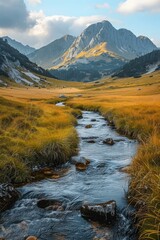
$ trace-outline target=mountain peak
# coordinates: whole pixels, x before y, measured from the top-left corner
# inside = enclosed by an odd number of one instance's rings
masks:
[[[44,67],[45,68],[49,68],[55,65],[54,64],[54,63],[58,64],[58,63],[61,59],[62,56],[68,49],[72,44],[76,38],[71,35],[66,35],[62,37],[58,39],[57,39],[45,46],[28,55],[29,59],[34,62],[35,62],[39,65]]]
[[[6,39],[9,45],[17,50],[21,53],[25,55],[27,55],[33,52],[34,50],[35,52],[35,48],[33,48],[28,45],[23,45],[23,44],[19,42],[14,39],[13,39],[8,36],[4,36],[3,38],[2,36],[2,39]]]

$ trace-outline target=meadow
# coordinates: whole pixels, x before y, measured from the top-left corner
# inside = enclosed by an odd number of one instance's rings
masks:
[[[0,97],[0,182],[6,182],[19,183],[31,181],[31,176],[33,169],[39,169],[48,166],[56,166],[69,160],[69,158],[77,152],[78,138],[77,134],[74,128],[76,124],[76,116],[81,114],[80,110],[75,110],[65,106],[62,111],[60,107],[55,106],[55,103],[59,100],[58,95],[60,91],[56,90],[55,96],[52,92],[48,100],[44,93],[44,99],[41,92],[36,97],[36,89],[27,96],[23,91],[30,92],[26,89],[16,89],[10,88],[9,90],[5,89],[1,89],[2,97]],[[68,88],[69,93],[73,91]],[[6,90],[8,92],[6,97]]]
[[[160,72],[158,72],[153,75],[147,75],[137,79],[132,78],[115,80],[108,79],[100,81],[98,84],[92,84],[88,89],[81,99],[73,98],[68,101],[69,106],[80,109],[84,109],[98,111],[108,120],[110,124],[115,126],[118,132],[138,140],[140,146],[128,170],[128,171],[131,176],[128,195],[128,202],[136,207],[137,211],[136,217],[137,219],[137,226],[139,230],[139,240],[151,239],[158,240],[160,236]]]
[[[14,182],[19,182],[26,181],[30,177],[33,166],[54,165],[65,162],[76,152],[78,143],[78,138],[73,126],[76,124],[76,116],[81,114],[79,109],[98,111],[121,133],[138,140],[139,144],[139,148],[128,170],[131,177],[128,195],[128,202],[135,205],[137,211],[136,218],[138,219],[137,224],[139,231],[139,240],[150,239],[158,240],[160,227],[160,72],[146,75],[140,78],[116,79],[107,78],[97,82],[83,84],[69,83],[64,88],[64,83],[59,85],[55,85],[48,89],[22,88],[1,88],[0,93],[2,97],[0,100],[0,128],[1,136],[0,147],[1,151],[0,156],[0,181],[7,181],[10,179]],[[59,94],[64,94],[68,96],[66,103],[68,107],[59,108],[54,105],[59,99]]]

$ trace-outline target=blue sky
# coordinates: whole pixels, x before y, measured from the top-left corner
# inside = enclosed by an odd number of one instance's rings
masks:
[[[8,4],[13,9],[16,5],[20,9],[26,11],[26,19],[20,22],[25,22],[24,28],[17,26],[8,27],[0,26],[0,35],[9,35],[24,43],[37,47],[37,48],[46,44],[66,34],[79,35],[88,25],[105,19],[110,21],[115,28],[126,28],[132,31],[136,36],[143,35],[148,37],[160,47],[160,0],[94,0],[24,0],[7,0]],[[1,4],[4,4],[4,0],[0,0],[0,15],[2,10]],[[14,6],[11,6],[11,2],[14,2]],[[23,2],[23,7],[21,6]]]

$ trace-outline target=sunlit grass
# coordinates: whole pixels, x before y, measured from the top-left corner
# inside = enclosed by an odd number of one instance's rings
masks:
[[[139,139],[140,147],[131,165],[130,171],[131,177],[128,196],[129,198],[129,203],[136,205],[139,231],[139,240],[149,239],[158,240],[160,239],[160,76],[159,72],[150,77],[145,76],[137,80],[133,79],[133,78],[114,81],[109,80],[104,80],[100,82],[99,86],[93,84],[89,86],[86,92],[81,99],[74,98],[68,101],[68,104],[73,107],[82,109],[98,111],[107,119],[115,124],[117,130],[121,133],[133,138]]]
[[[52,105],[44,103],[37,105],[30,103],[24,104],[0,98],[0,164],[0,182],[21,182],[29,179],[33,167],[54,166],[67,161],[71,155],[75,154],[78,141],[77,135],[75,130],[72,126],[76,124],[76,120],[73,115],[79,114],[79,111],[68,108],[59,108],[52,104]]]
[[[65,162],[76,150],[77,142],[77,136],[73,126],[76,122],[74,116],[82,115],[79,109],[98,111],[106,118],[114,123],[118,131],[131,137],[138,139],[140,146],[130,168],[131,180],[128,196],[130,202],[136,206],[139,229],[139,240],[150,239],[159,240],[160,205],[160,72],[147,75],[137,79],[131,78],[116,80],[110,79],[104,79],[97,84],[93,83],[82,84],[61,82],[55,81],[50,89],[35,89],[31,88],[28,90],[24,88],[18,89],[0,89],[0,94],[9,100],[0,99],[0,161],[1,181],[6,181],[11,180],[17,182],[25,181],[30,175],[33,166],[46,165],[61,163]],[[59,101],[59,94],[67,94],[67,104],[74,108],[57,108],[54,104]],[[77,97],[78,92],[82,94],[82,97]],[[14,99],[19,102],[13,102]]]

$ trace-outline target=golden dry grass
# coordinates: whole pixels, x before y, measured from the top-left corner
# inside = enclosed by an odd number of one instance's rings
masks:
[[[4,98],[0,98],[0,182],[6,182],[10,181],[16,183],[29,180],[33,167],[54,166],[66,162],[70,157],[71,155],[75,154],[78,142],[77,134],[73,126],[76,124],[75,116],[81,112],[73,110],[68,107],[61,108],[49,103],[45,101],[20,103],[20,97],[19,102],[10,100]]]
[[[140,147],[133,161],[130,169],[131,179],[129,191],[129,202],[135,205],[137,209],[137,213],[139,229],[139,239],[151,239],[158,240],[160,237],[160,160],[160,71],[151,75],[147,75],[137,79],[131,78],[118,80],[104,79],[97,84],[93,83],[88,86],[81,99],[74,98],[69,100],[68,103],[71,107],[90,110],[94,110],[98,111],[110,121],[113,121],[118,131],[129,136],[139,139]]]
[[[73,140],[76,136],[72,127],[75,121],[71,115],[80,114],[69,108],[58,109],[54,106],[54,102],[58,101],[57,97],[62,93],[70,97],[67,101],[68,105],[74,108],[93,110],[97,110],[109,120],[115,123],[117,130],[127,135],[138,139],[140,143],[140,147],[133,161],[130,169],[131,179],[129,192],[130,200],[137,208],[137,213],[140,232],[139,239],[152,239],[159,240],[160,204],[160,140],[160,72],[147,75],[137,79],[133,78],[113,80],[109,78],[101,80],[99,83],[90,83],[86,84],[66,83],[69,87],[63,88],[64,83],[49,89],[39,89],[31,88],[27,90],[23,88],[19,89],[0,89],[0,93],[4,98],[9,99],[8,106],[10,101],[15,99],[16,101],[27,103],[27,107],[38,109],[34,111],[42,111],[41,115],[34,118],[28,122],[28,116],[22,114],[25,120],[21,127],[21,129],[18,134],[22,135],[17,145],[15,144],[17,131],[14,134],[13,126],[19,126],[19,120],[22,116],[18,116],[12,121],[8,118],[6,128],[8,129],[1,128],[1,132],[5,131],[6,143],[1,148],[12,153],[10,161],[14,162],[14,166],[18,165],[19,177],[23,169],[25,161],[17,162],[17,151],[21,157],[24,153],[19,150],[25,149],[29,158],[29,163],[45,159],[50,162],[50,155],[53,149],[57,149],[57,144],[62,137],[61,145],[62,152],[68,152],[72,143],[78,140]],[[33,132],[33,137],[28,143],[26,149],[23,139],[26,130],[25,126]],[[76,97],[80,92],[83,97]],[[27,110],[20,109],[19,112],[20,113]],[[11,135],[15,135],[13,140]],[[8,150],[6,146],[11,146]],[[44,152],[39,150],[44,148]],[[35,130],[39,133],[34,134]],[[51,141],[55,143],[50,145]],[[69,151],[68,157],[71,153]]]

